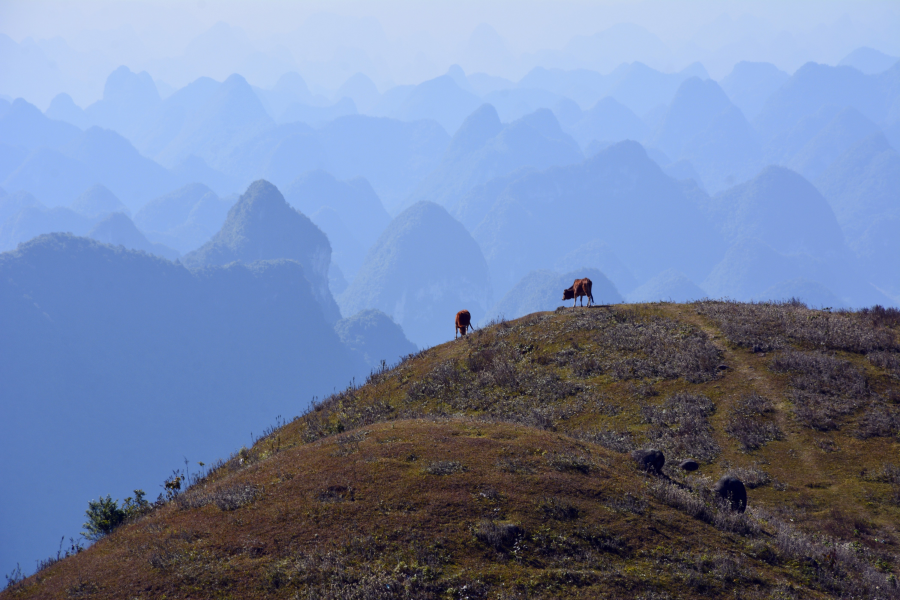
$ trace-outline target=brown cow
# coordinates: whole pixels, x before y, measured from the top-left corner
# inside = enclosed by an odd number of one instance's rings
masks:
[[[471,325],[471,316],[468,310],[461,310],[456,314],[455,323],[455,340],[458,336],[459,333],[464,336],[467,334],[467,330]]]
[[[564,290],[563,300],[574,299],[573,308],[577,305],[579,298],[582,300],[582,307],[583,305],[583,297],[588,297],[589,301],[589,307],[593,304],[592,289],[592,284],[591,280],[587,278],[575,280],[572,287]]]

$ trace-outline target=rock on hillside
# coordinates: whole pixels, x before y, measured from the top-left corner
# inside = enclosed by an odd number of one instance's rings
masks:
[[[340,319],[341,315],[328,287],[328,272],[331,259],[331,247],[325,234],[307,217],[291,207],[276,187],[262,179],[253,183],[229,211],[228,216],[220,231],[201,247],[183,257],[182,262],[191,269],[198,269],[205,266],[224,265],[236,261],[247,263],[263,260],[287,259],[297,261],[302,267],[326,319],[333,323]]]
[[[127,215],[119,211],[108,215],[100,221],[88,232],[87,236],[102,243],[117,246],[122,246],[128,249],[146,252],[174,261],[178,259],[180,255],[178,251],[158,243],[151,243],[138,229]]]
[[[480,249],[469,233],[441,207],[433,203],[419,202],[396,217],[369,251],[362,267],[350,286],[340,297],[342,312],[353,315],[363,309],[375,308],[389,315],[401,326],[409,339],[420,347],[428,347],[448,339],[452,333],[454,315],[461,309],[468,309],[477,321],[491,305],[492,292],[487,267]]]
[[[23,244],[14,251],[0,254],[0,304],[3,308],[3,334],[0,338],[0,379],[4,396],[18,399],[5,405],[0,425],[0,452],[18,457],[4,472],[0,487],[5,502],[0,521],[4,536],[0,557],[2,564],[30,564],[57,548],[61,532],[76,533],[84,519],[85,502],[104,490],[122,499],[138,486],[155,497],[159,483],[188,456],[194,464],[228,454],[253,431],[258,433],[277,416],[300,410],[306,401],[350,380],[360,369],[321,314],[302,268],[294,261],[274,261],[206,268],[195,272],[158,257],[63,234],[51,234]],[[47,440],[67,438],[64,458]],[[41,494],[19,494],[16,489],[43,489]]]
[[[576,142],[562,131],[553,113],[545,108],[523,117],[504,127],[492,106],[484,105],[467,118],[452,141],[439,166],[423,180],[407,200],[409,204],[419,201],[433,201],[450,210],[475,186],[525,167],[542,169],[557,165],[573,164],[582,160],[583,156]]]
[[[378,310],[368,309],[359,312],[351,317],[338,321],[335,325],[335,330],[342,342],[347,348],[361,356],[365,366],[365,371],[358,375],[361,382],[371,371],[381,369],[382,365],[391,366],[398,362],[401,358],[417,351],[416,345],[409,341],[400,326],[384,313]]]
[[[525,174],[507,185],[473,234],[481,247],[491,269],[495,289],[502,294],[529,271],[542,268],[552,268],[558,260],[585,243],[595,239],[603,240],[641,281],[669,268],[679,269],[697,280],[702,279],[726,250],[720,237],[678,182],[666,176],[637,142],[626,141],[613,145],[581,164]]]
[[[89,218],[101,217],[112,213],[119,212],[131,216],[129,209],[107,188],[100,184],[96,184],[89,188],[71,203],[70,208],[76,212]]]
[[[483,324],[494,318],[502,317],[508,319],[515,319],[531,313],[554,310],[561,306],[572,307],[573,300],[562,300],[564,290],[571,286],[574,280],[587,277],[592,280],[592,296],[596,305],[620,303],[624,301],[613,283],[601,272],[594,268],[581,268],[565,274],[547,270],[540,270],[529,273],[524,277],[487,313],[486,318],[480,320]],[[587,303],[587,298],[578,299],[578,306]]]

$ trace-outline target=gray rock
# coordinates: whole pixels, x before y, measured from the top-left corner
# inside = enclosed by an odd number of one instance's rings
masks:
[[[692,459],[687,459],[680,463],[680,468],[686,471],[694,471],[698,470],[700,465],[696,460]]]

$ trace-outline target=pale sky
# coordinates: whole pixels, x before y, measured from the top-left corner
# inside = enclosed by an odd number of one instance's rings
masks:
[[[47,104],[54,91],[69,91],[82,105],[100,96],[106,75],[120,64],[148,72],[164,86],[179,88],[202,74],[220,79],[237,70],[256,86],[271,87],[283,71],[298,71],[311,85],[332,91],[355,70],[366,73],[383,89],[399,83],[413,83],[442,74],[454,62],[469,72],[482,71],[516,80],[536,66],[609,70],[618,62],[639,60],[661,70],[677,70],[699,60],[714,79],[723,77],[738,60],[768,61],[790,72],[809,60],[834,64],[856,47],[869,46],[893,56],[900,56],[900,2],[845,0],[713,1],[709,0],[563,1],[375,1],[199,0],[195,1],[151,0],[84,1],[4,0],[0,2],[0,31],[22,48],[0,47],[0,66],[7,81],[0,80],[0,94],[31,94],[34,102]],[[580,36],[591,36],[621,24],[635,24],[650,34],[647,49],[614,42],[595,57],[574,51]],[[42,83],[23,80],[35,68],[14,63],[35,59],[22,45],[36,41],[42,61],[54,71]],[[219,22],[231,27],[207,34]]]

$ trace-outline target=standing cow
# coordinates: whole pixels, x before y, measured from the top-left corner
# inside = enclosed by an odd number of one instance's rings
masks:
[[[457,339],[459,334],[465,336],[469,327],[471,326],[471,316],[468,310],[461,310],[456,314],[455,323],[455,339]]]
[[[573,308],[577,305],[579,297],[581,298],[583,307],[583,297],[587,297],[589,300],[589,307],[593,304],[592,289],[592,284],[591,280],[587,278],[575,280],[572,287],[564,290],[563,300],[574,299]]]

